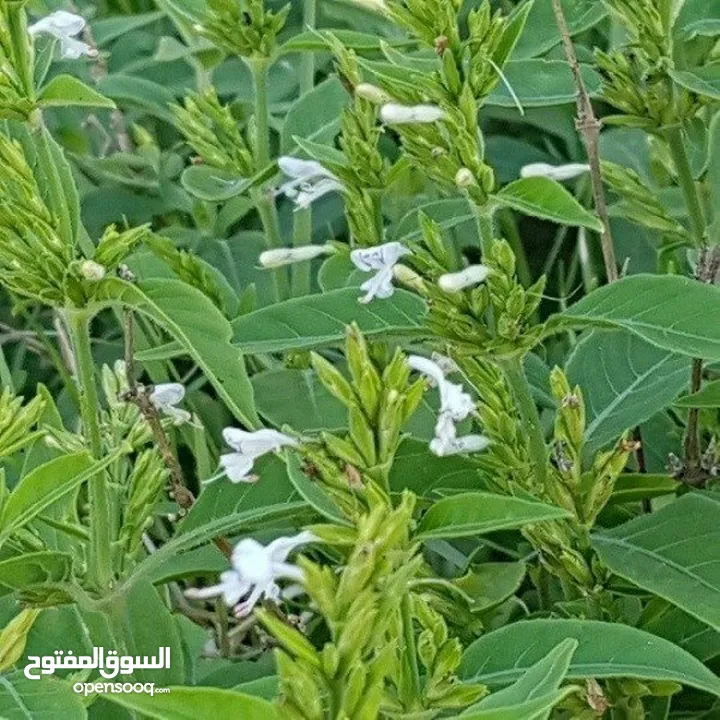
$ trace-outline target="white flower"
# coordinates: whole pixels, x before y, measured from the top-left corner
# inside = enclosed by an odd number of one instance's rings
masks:
[[[441,120],[445,117],[445,113],[442,109],[435,105],[420,104],[412,106],[408,106],[395,103],[387,103],[381,107],[380,113],[380,117],[383,123],[390,124],[416,124],[431,123]]]
[[[275,268],[299,262],[310,260],[323,255],[332,254],[335,250],[333,246],[329,244],[323,245],[309,245],[293,248],[281,248],[264,251],[259,257],[259,263],[264,268]]]
[[[295,202],[296,209],[307,209],[313,201],[333,191],[340,191],[344,188],[337,177],[318,162],[313,160],[306,160],[289,156],[281,156],[278,160],[278,167],[290,179],[278,188],[278,194],[284,194]]]
[[[430,450],[436,455],[442,457],[451,455],[471,453],[483,451],[489,446],[491,441],[486,436],[480,435],[469,435],[453,439],[436,437],[430,443]]]
[[[305,531],[293,537],[280,537],[265,546],[251,538],[243,539],[235,546],[231,558],[232,569],[221,573],[219,585],[186,591],[186,596],[192,599],[206,599],[222,596],[226,604],[234,607],[235,614],[240,618],[249,614],[263,596],[275,601],[281,597],[281,590],[277,583],[278,579],[287,579],[297,584],[305,582],[301,569],[286,561],[291,552],[300,546],[318,540],[312,533]]]
[[[543,177],[558,181],[568,180],[577,177],[590,170],[590,165],[574,163],[556,166],[545,163],[534,163],[523,166],[520,171],[521,178],[538,177]]]
[[[444,416],[455,422],[459,422],[465,419],[475,411],[475,404],[471,396],[463,390],[462,385],[449,382],[445,379],[443,370],[439,364],[427,358],[413,355],[408,357],[408,363],[411,368],[431,378],[439,388],[440,396],[440,412],[439,425]]]
[[[460,369],[456,362],[451,358],[435,351],[431,352],[431,358],[441,369],[444,375],[455,373],[460,371]]]
[[[479,284],[486,280],[491,271],[489,267],[481,264],[471,265],[460,271],[441,275],[438,280],[439,287],[446,292],[459,292],[464,289]]]
[[[352,261],[356,268],[364,272],[376,271],[375,275],[361,285],[361,289],[367,294],[359,300],[362,304],[366,304],[376,297],[383,299],[390,297],[395,290],[392,283],[394,267],[401,257],[410,253],[409,249],[397,242],[390,242],[378,246],[362,249],[353,250],[350,255]]]
[[[84,55],[94,57],[98,54],[95,49],[74,37],[82,32],[86,25],[84,18],[78,15],[64,11],[56,11],[38,21],[27,29],[33,37],[39,34],[48,34],[60,41],[61,57],[65,59],[77,59]]]
[[[223,430],[223,437],[226,443],[233,448],[236,452],[220,455],[220,464],[228,478],[234,483],[243,482],[251,482],[255,479],[248,475],[252,469],[255,459],[267,453],[278,450],[284,447],[297,447],[297,441],[291,437],[272,429],[263,429],[253,432],[248,432],[236,428],[228,427]]]
[[[178,425],[191,420],[191,414],[187,411],[175,406],[182,401],[185,395],[185,389],[180,383],[163,383],[155,386],[153,390],[147,398],[158,411],[162,412],[172,419],[174,424]]]

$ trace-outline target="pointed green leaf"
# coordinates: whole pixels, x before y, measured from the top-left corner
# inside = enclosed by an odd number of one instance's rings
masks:
[[[664,598],[715,629],[720,630],[720,513],[720,501],[700,493],[690,493],[654,513],[637,518],[620,526],[593,536],[593,544],[603,562],[615,573],[644,589]]]
[[[255,410],[252,387],[248,378],[242,354],[230,344],[231,332],[230,323],[202,292],[181,281],[172,279],[155,279],[142,281],[135,285],[110,277],[98,285],[98,298],[119,302],[146,315],[159,324],[179,342],[198,365],[236,418],[252,428],[260,424]]]
[[[676,275],[657,275],[637,274],[599,288],[582,299],[556,318],[561,322],[565,320],[577,328],[590,325],[623,328],[659,347],[680,354],[712,360],[720,360],[720,323],[713,320],[720,316],[720,288]]]
[[[556,223],[574,226],[583,226],[598,231],[602,230],[602,226],[598,218],[583,207],[563,186],[551,179],[540,177],[531,177],[517,180],[502,188],[494,197],[495,201],[504,207],[510,207],[524,214],[552,221]]]
[[[664,639],[626,625],[586,620],[536,619],[517,622],[489,633],[472,643],[465,651],[458,673],[462,680],[484,683],[492,687],[508,685],[519,679],[524,672],[546,656],[563,640],[575,639],[578,643],[567,673],[567,678],[573,680],[612,678],[630,678],[672,681],[720,695],[720,679],[689,653]]]
[[[357,289],[349,288],[318,295],[313,295],[296,298],[272,305],[240,317],[233,321],[234,341],[245,353],[281,352],[291,349],[303,349],[340,342],[344,339],[347,325],[355,321],[362,332],[368,336],[381,335],[391,336],[417,334],[422,330],[426,307],[421,298],[406,291],[396,290],[391,298],[380,300],[364,305],[358,302],[359,294]]]
[[[568,517],[568,511],[557,507],[514,497],[479,492],[454,495],[440,500],[433,504],[421,520],[418,527],[418,539],[451,538],[482,534],[505,529],[521,527],[528,524]]]
[[[720,100],[720,62],[714,62],[705,66],[691,70],[670,70],[669,73],[675,82],[687,89],[714,100]]]
[[[54,720],[86,720],[87,712],[82,701],[82,696],[74,692],[69,682],[49,678],[27,679],[21,669],[4,675],[0,675],[0,717],[15,720],[50,718]]]
[[[704,385],[700,391],[683,397],[679,399],[674,403],[677,407],[692,408],[716,408],[720,407],[720,380],[715,380]]]
[[[115,108],[115,103],[78,79],[70,75],[57,75],[46,85],[41,90],[38,97],[38,103],[42,107],[82,106],[104,108]]]

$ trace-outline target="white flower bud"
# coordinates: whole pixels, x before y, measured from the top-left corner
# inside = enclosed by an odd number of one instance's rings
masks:
[[[105,277],[106,271],[104,266],[91,260],[84,260],[80,266],[80,271],[84,279],[93,282],[97,282],[101,280]]]
[[[323,245],[310,245],[294,248],[281,248],[265,251],[259,255],[259,262],[262,267],[269,269],[281,267],[287,265],[314,259],[319,256],[331,254],[335,252],[334,246],[328,244]]]
[[[408,106],[395,103],[387,103],[381,107],[380,116],[383,123],[390,124],[418,124],[431,123],[441,120],[445,117],[445,112],[439,107],[435,105],[419,104],[421,105]]]
[[[465,188],[469,187],[474,184],[475,180],[474,176],[471,170],[465,167],[461,167],[457,172],[455,178],[455,183],[458,188]]]
[[[355,89],[355,95],[376,104],[382,105],[387,103],[391,100],[391,96],[379,87],[369,83],[359,83]]]
[[[459,292],[464,289],[476,285],[485,281],[491,272],[490,268],[481,264],[476,265],[472,265],[459,272],[443,274],[438,280],[438,284],[441,289],[446,292]]]
[[[572,179],[589,171],[590,169],[589,165],[574,163],[556,166],[545,163],[533,163],[521,167],[520,174],[521,178],[538,177],[543,177],[558,181]]]
[[[419,292],[423,292],[425,283],[422,277],[412,269],[406,265],[398,264],[393,267],[393,276],[399,283]]]

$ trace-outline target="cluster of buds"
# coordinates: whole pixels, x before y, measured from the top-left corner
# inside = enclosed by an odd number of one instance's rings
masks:
[[[424,389],[423,380],[409,383],[410,369],[403,354],[398,350],[389,362],[383,364],[376,359],[356,326],[350,326],[346,343],[346,358],[351,381],[321,355],[313,353],[311,360],[318,377],[328,390],[348,408],[348,433],[344,436],[328,432],[321,433],[322,446],[307,444],[303,450],[309,473],[319,478],[341,508],[351,517],[378,503],[387,503],[389,473],[401,436],[401,431],[422,400]]]
[[[42,395],[36,395],[28,404],[23,404],[23,398],[14,396],[6,386],[0,397],[0,457],[11,455],[26,444],[27,439],[31,434],[31,430],[39,421],[45,405]]]
[[[641,178],[636,172],[629,168],[606,161],[602,163],[602,176],[610,191],[620,199],[613,207],[613,211],[618,213],[624,218],[635,223],[674,237],[680,240],[691,243],[691,238],[688,232],[679,221],[670,214],[667,209],[652,190],[647,187]]]
[[[334,526],[313,526],[312,532],[345,556],[340,573],[302,558],[299,563],[304,577],[304,585],[314,607],[324,620],[329,638],[321,650],[317,650],[299,631],[287,625],[267,611],[257,612],[258,616],[280,645],[276,656],[281,685],[281,707],[283,716],[293,720],[307,720],[326,717],[331,697],[338,717],[373,718],[377,716],[390,688],[398,684],[399,648],[403,644],[400,606],[408,592],[409,582],[419,574],[422,561],[409,537],[415,498],[406,492],[396,510],[383,503],[358,519],[357,528],[342,530]]]
[[[184,108],[178,105],[172,107],[177,125],[191,146],[208,166],[232,173],[240,177],[247,178],[253,175],[256,169],[253,155],[229,106],[222,106],[214,89],[210,88],[202,93],[188,95],[184,101]]]
[[[628,40],[627,46],[610,52],[596,51],[596,62],[603,79],[603,97],[612,105],[620,110],[624,115],[606,117],[604,122],[641,127],[650,132],[693,118],[702,106],[710,102],[708,98],[674,83],[671,74],[677,49],[673,47],[674,26],[681,4],[672,2],[657,3],[652,0],[605,0],[608,6],[627,32]],[[699,65],[712,60],[712,44],[708,44],[704,57],[695,57],[695,64]],[[686,39],[676,36],[675,41],[681,44]]]
[[[62,304],[68,294],[78,301],[82,294],[79,287],[79,279],[68,275],[68,269],[74,258],[74,248],[61,237],[60,221],[45,203],[37,180],[26,159],[22,145],[0,134],[0,181],[3,187],[3,206],[0,210],[0,267],[3,277],[3,284],[18,295],[34,298],[42,302]]]
[[[517,281],[515,273],[515,257],[507,242],[494,240],[482,265],[471,265],[449,273],[455,261],[443,241],[441,228],[433,221],[421,214],[420,218],[423,240],[414,246],[410,261],[423,277],[433,281],[414,285],[427,297],[430,307],[428,324],[435,334],[452,342],[457,349],[467,354],[507,354],[531,348],[537,341],[542,331],[542,326],[532,326],[532,319],[542,298],[545,278],[541,277],[534,285],[526,289]],[[493,323],[488,324],[488,311],[492,311]]]
[[[208,0],[204,13],[198,17],[194,29],[227,54],[250,58],[270,58],[275,50],[277,36],[284,26],[291,6],[286,4],[278,13],[266,9],[263,0],[248,0],[244,2],[237,0]]]

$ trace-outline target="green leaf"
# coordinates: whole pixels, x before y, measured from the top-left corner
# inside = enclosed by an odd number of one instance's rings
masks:
[[[288,477],[286,464],[273,453],[260,458],[255,462],[254,470],[264,481],[253,483],[233,483],[225,478],[220,478],[205,486],[191,509],[179,527],[179,533],[187,533],[216,520],[230,516],[252,512],[301,500]]]
[[[714,100],[720,100],[720,62],[714,62],[705,66],[691,70],[669,70],[670,75],[676,83],[689,90]]]
[[[642,629],[664,638],[681,647],[704,663],[720,655],[720,632],[710,627],[676,607],[664,602],[664,611],[654,613],[650,619],[643,625]]]
[[[616,441],[622,433],[644,422],[671,404],[687,385],[689,381],[691,361],[686,357],[656,347],[629,332],[621,331],[611,332],[593,331],[582,339],[573,349],[566,365],[566,371],[572,385],[579,384],[585,398],[587,423],[586,438],[589,450],[594,451]]]
[[[557,317],[560,321],[567,319],[575,326],[582,327],[588,325],[623,328],[661,348],[685,355],[720,361],[720,324],[710,319],[720,316],[720,288],[676,275],[652,275],[640,274],[628,277],[595,290]]]
[[[250,178],[241,178],[230,172],[204,165],[193,165],[186,168],[181,175],[181,183],[187,192],[200,199],[210,202],[223,202],[242,194],[270,179],[277,173],[277,164],[273,162],[265,168]]]
[[[516,47],[513,57],[526,58],[542,55],[561,43],[561,38],[554,15],[551,3],[539,1],[535,2],[527,20],[524,30]],[[561,0],[569,32],[571,36],[587,30],[601,21],[607,14],[607,9],[605,5],[594,0]]]
[[[277,427],[288,425],[301,432],[317,432],[323,430],[332,431],[347,428],[347,408],[328,391],[312,370],[286,369],[274,369],[254,374],[252,378],[258,412],[264,418]]]
[[[47,678],[31,679],[26,678],[23,672],[19,670],[0,676],[0,717],[9,720],[15,720],[49,718],[53,720],[85,720],[88,714],[82,701],[82,696],[75,693],[70,684],[60,680]]]
[[[676,407],[693,408],[716,408],[720,407],[720,380],[715,380],[704,385],[700,391],[683,397],[679,399],[674,403]]]
[[[422,237],[422,230],[420,226],[419,219],[421,212],[439,224],[445,233],[454,229],[459,233],[465,246],[470,239],[475,243],[479,243],[477,236],[477,226],[476,215],[469,201],[464,198],[450,198],[435,201],[415,207],[407,212],[396,225],[394,229],[395,239],[406,244],[411,241],[418,240]]]
[[[705,623],[720,631],[720,526],[718,522],[720,502],[700,493],[690,493],[652,514],[640,517],[613,529],[594,535],[592,542],[602,561],[617,575],[671,602]]]
[[[109,465],[117,460],[118,452],[94,463],[87,451],[55,458],[33,470],[21,480],[7,499],[0,514],[0,542],[4,541],[14,532],[28,523],[47,508],[51,506]]]
[[[209,687],[196,687],[170,686],[169,693],[152,695],[146,694],[105,694],[107,699],[124,707],[138,712],[149,718],[160,720],[195,720],[200,717],[237,718],[244,720],[279,720],[280,716],[273,704],[264,699],[224,689]]]
[[[284,453],[289,477],[300,496],[320,514],[330,521],[343,525],[349,525],[348,520],[342,511],[335,502],[322,488],[319,484],[313,481],[304,473],[298,455],[289,451]]]
[[[471,600],[470,607],[473,612],[484,611],[497,606],[513,595],[519,588],[526,574],[526,565],[522,562],[492,562],[473,565],[465,575],[453,581],[453,585],[462,591]]]
[[[487,493],[478,492],[454,495],[440,500],[433,504],[420,521],[418,528],[418,539],[451,538],[482,534],[500,530],[521,527],[528,524],[567,517],[569,512],[560,508],[523,499]]]
[[[166,15],[162,12],[149,12],[147,13],[141,13],[104,18],[91,23],[93,35],[95,41],[98,47],[103,47],[115,40],[126,34],[160,20]]]
[[[508,83],[499,82],[494,90],[485,101],[485,105],[516,108],[516,101],[509,90],[508,85],[512,88],[522,108],[547,107],[575,103],[576,91],[572,75],[566,62],[562,60],[529,59],[508,62],[502,70]],[[601,82],[598,74],[592,67],[582,64],[581,71],[588,90],[591,94],[599,92]]]
[[[629,626],[598,621],[554,619],[536,619],[517,622],[489,633],[472,643],[464,653],[458,674],[465,681],[483,683],[493,687],[514,683],[524,672],[550,653],[561,641],[572,638],[579,642],[567,673],[567,678],[573,680],[612,678],[631,678],[677,682],[715,694],[720,695],[720,679],[690,654],[666,640]]]
[[[506,186],[494,196],[495,201],[503,207],[509,207],[528,215],[552,221],[559,224],[575,226],[583,226],[601,232],[602,226],[598,218],[580,205],[576,199],[561,185],[553,180],[541,177],[532,177],[517,180]]]
[[[569,638],[562,641],[511,685],[490,695],[460,715],[476,720],[505,720],[542,717],[546,717],[548,712],[567,692],[558,690],[568,671],[572,657],[579,644],[576,640]]]
[[[666,475],[638,473],[634,474],[629,473],[620,476],[616,481],[609,503],[612,504],[631,503],[675,493],[680,485],[677,481]]]
[[[114,102],[73,76],[64,74],[55,76],[41,90],[38,97],[38,102],[41,107],[81,106],[103,108],[115,108]]]
[[[331,143],[339,131],[342,112],[349,102],[348,94],[337,77],[333,76],[318,85],[311,91],[300,97],[288,110],[281,132],[281,154],[292,155],[297,149],[297,144],[293,138],[297,137],[319,143]]]
[[[250,427],[257,427],[260,423],[255,410],[252,387],[249,381],[241,353],[230,344],[231,332],[230,324],[210,300],[200,291],[179,280],[163,279],[146,280],[133,285],[111,277],[98,284],[97,297],[117,301],[146,315],[159,324],[179,342],[198,365],[236,418]]]
[[[234,341],[245,353],[257,353],[280,352],[292,349],[303,349],[340,342],[344,339],[347,325],[355,321],[366,336],[418,334],[422,329],[426,308],[424,302],[417,296],[402,290],[396,290],[392,297],[365,305],[358,303],[358,290],[350,288],[327,293],[296,298],[272,305],[240,317],[233,321]]]
[[[389,479],[391,490],[399,493],[406,488],[421,497],[430,497],[437,492],[462,490],[467,491],[488,489],[486,473],[467,457],[460,455],[445,457],[438,457],[429,450],[428,443],[406,438],[401,444],[391,467]]]
[[[337,38],[347,48],[362,52],[380,51],[384,43],[395,48],[414,47],[417,43],[413,40],[385,38],[378,35],[350,30],[336,29],[330,30],[315,30],[298,33],[291,38],[278,49],[280,54],[302,51],[322,51],[329,52],[329,47],[325,39],[331,35]]]
[[[11,558],[0,562],[0,596],[46,583],[56,583],[69,579],[72,568],[72,557],[67,553],[43,551],[35,553],[27,553],[20,556]]]
[[[126,75],[115,73],[101,78],[97,84],[98,91],[121,106],[129,105],[140,109],[150,115],[174,125],[175,119],[169,108],[175,101],[175,96],[163,85],[135,75]]]

